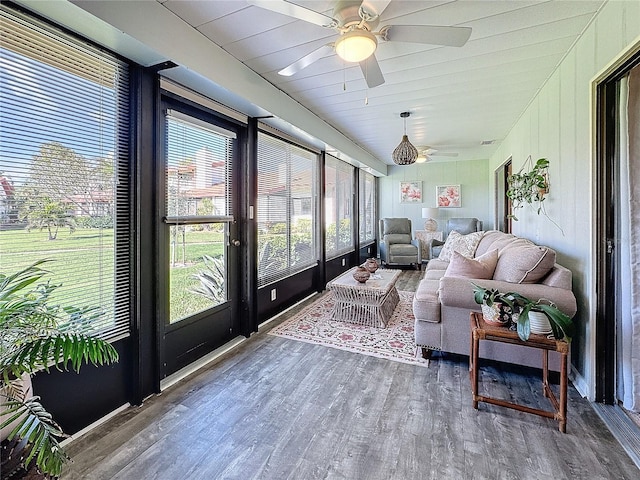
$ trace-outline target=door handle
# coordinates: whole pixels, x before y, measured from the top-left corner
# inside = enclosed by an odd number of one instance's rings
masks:
[[[240,246],[241,242],[237,239],[233,239],[235,240],[231,240],[231,243],[232,245],[237,247]]]

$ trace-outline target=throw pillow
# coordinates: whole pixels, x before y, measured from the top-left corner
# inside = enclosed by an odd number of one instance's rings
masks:
[[[553,267],[555,263],[556,257],[555,251],[547,247],[539,246],[529,242],[525,243],[522,243],[504,248],[500,252],[493,279],[513,283],[538,283]]]
[[[485,232],[473,232],[464,236],[453,229],[449,234],[438,258],[449,263],[453,251],[456,251],[465,257],[469,258],[473,258],[479,242]]]
[[[456,251],[453,251],[450,262],[444,276],[455,277],[462,277],[476,279],[492,279],[498,259],[498,250],[494,249],[474,259],[465,257]]]

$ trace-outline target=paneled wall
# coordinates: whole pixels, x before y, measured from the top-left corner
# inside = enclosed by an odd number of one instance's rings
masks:
[[[390,217],[406,217],[411,219],[414,230],[422,230],[424,226],[424,220],[421,216],[421,208],[436,206],[436,185],[461,185],[461,208],[441,208],[437,219],[440,229],[444,227],[448,218],[455,217],[476,217],[483,221],[485,230],[493,228],[493,198],[490,190],[488,160],[431,162],[406,166],[389,166],[387,176],[379,179],[379,218]],[[400,184],[404,181],[422,181],[422,203],[400,203]]]
[[[513,157],[513,171],[518,171],[529,154],[535,160],[541,156],[550,160],[550,192],[546,203],[548,215],[561,226],[561,230],[546,218],[528,210],[518,211],[519,221],[513,224],[514,233],[554,248],[558,254],[558,262],[573,270],[574,291],[578,299],[579,310],[577,315],[578,333],[572,345],[572,360],[577,376],[574,382],[582,393],[592,398],[594,385],[593,319],[594,307],[593,261],[595,248],[593,203],[594,199],[592,118],[593,114],[591,84],[596,75],[640,38],[640,1],[612,1],[607,3],[529,106],[490,160],[490,179],[493,183],[493,171],[509,157]]]

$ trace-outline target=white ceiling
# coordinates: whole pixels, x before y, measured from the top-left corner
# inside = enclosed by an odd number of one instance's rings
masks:
[[[503,139],[528,104],[593,18],[603,1],[481,1],[420,1],[392,0],[381,16],[381,25],[448,25],[473,27],[471,37],[464,47],[445,47],[381,41],[375,53],[386,81],[383,85],[368,90],[358,64],[345,64],[334,54],[328,55],[291,77],[280,76],[276,72],[317,48],[335,39],[335,31],[251,5],[242,0],[223,1],[156,0],[161,4],[244,64],[385,163],[392,164],[391,153],[404,133],[400,112],[411,111],[406,130],[411,142],[418,147],[430,145],[441,151],[459,152],[458,160],[488,158],[496,146],[480,146],[481,141]],[[332,17],[335,2],[295,0],[299,4]],[[435,156],[433,160],[447,160],[452,158]]]
[[[458,157],[433,156],[432,161],[488,159],[591,21],[605,0],[474,0],[440,1],[392,0],[382,13],[379,28],[386,25],[436,25],[473,27],[470,39],[462,48],[379,41],[376,55],[386,83],[368,90],[359,65],[343,63],[333,52],[291,77],[280,76],[277,72],[310,52],[336,39],[337,32],[253,5],[244,0],[155,0],[136,1],[78,0],[63,1],[15,0],[19,3],[145,66],[173,60],[179,67],[161,73],[250,116],[274,115],[273,125],[357,165],[372,167],[372,171],[384,174],[403,132],[402,111],[411,111],[406,131],[415,147],[433,146],[441,152],[458,152]],[[333,17],[334,0],[294,0],[301,5]],[[386,4],[388,0],[365,0],[371,4]],[[480,146],[481,141],[497,141],[494,145]]]

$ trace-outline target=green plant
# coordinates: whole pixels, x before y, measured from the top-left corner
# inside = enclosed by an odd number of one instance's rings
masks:
[[[47,261],[42,260],[9,275],[0,272],[0,427],[4,428],[16,422],[6,441],[22,440],[26,445],[22,452],[13,451],[11,455],[24,456],[20,460],[22,468],[28,471],[35,467],[45,474],[59,476],[64,462],[68,459],[59,443],[59,439],[64,437],[62,430],[36,396],[29,397],[29,393],[20,380],[24,375],[29,376],[41,370],[49,371],[52,366],[59,370],[78,370],[85,361],[98,366],[118,361],[118,354],[112,345],[87,334],[91,323],[98,315],[93,308],[64,307],[52,304],[51,295],[59,286],[42,280],[49,273],[40,266]]]
[[[535,204],[537,214],[544,213],[544,208],[543,203],[549,190],[548,177],[548,173],[549,161],[545,158],[539,158],[529,172],[520,171],[507,177],[508,188],[506,195],[512,202],[512,206],[514,210],[521,208],[527,204],[534,206]],[[531,162],[530,155],[525,166]],[[515,220],[519,219],[514,215],[510,215]]]
[[[575,333],[575,326],[571,318],[558,309],[553,303],[545,304],[543,299],[534,302],[534,301],[526,297],[516,293],[512,293],[519,315],[517,321],[517,331],[520,338],[524,341],[528,340],[530,333],[530,325],[529,312],[538,312],[543,313],[548,319],[555,339],[563,339],[570,342]]]
[[[193,289],[194,293],[201,295],[211,300],[216,304],[220,304],[226,300],[225,295],[225,264],[222,256],[216,257],[212,257],[208,255],[203,255],[203,259],[206,269],[198,272],[192,276],[200,281],[200,285]]]
[[[491,306],[495,303],[501,303],[509,307],[504,312],[512,317],[517,316],[516,327],[518,335],[523,341],[527,341],[530,335],[530,325],[529,312],[539,312],[544,314],[549,320],[553,334],[556,339],[563,339],[569,342],[575,333],[575,327],[571,318],[558,309],[552,302],[544,303],[544,299],[534,301],[520,294],[513,292],[500,292],[496,289],[488,289],[472,282],[474,289],[474,299],[476,303]]]

